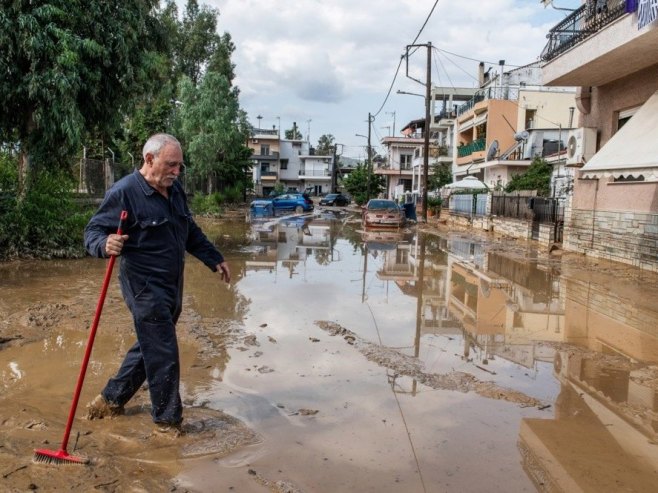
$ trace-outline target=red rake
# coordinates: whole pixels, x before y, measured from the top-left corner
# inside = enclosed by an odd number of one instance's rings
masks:
[[[59,450],[55,451],[47,449],[35,449],[34,454],[33,461],[38,463],[61,464],[89,464],[90,458],[71,455],[67,452],[67,448],[72,426],[92,349],[101,314],[116,258],[115,256],[111,256],[108,262],[102,287],[91,328],[85,352],[73,398],[63,439]],[[122,231],[123,225],[128,216],[127,210],[121,211],[119,226],[117,232],[118,235],[122,235]]]

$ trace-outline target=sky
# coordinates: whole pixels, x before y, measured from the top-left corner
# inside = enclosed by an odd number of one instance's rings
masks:
[[[263,128],[281,127],[282,133],[296,122],[305,139],[316,145],[321,135],[332,134],[344,156],[364,159],[367,139],[354,134],[368,135],[368,113],[375,115],[371,130],[371,144],[380,152],[379,141],[387,135],[400,135],[400,129],[412,120],[424,117],[424,97],[398,94],[397,90],[424,95],[425,86],[408,78],[405,73],[424,82],[426,74],[427,49],[423,47],[409,55],[408,67],[402,56],[410,44],[432,43],[431,84],[452,87],[476,87],[478,63],[483,60],[486,69],[498,70],[500,60],[505,60],[505,70],[537,61],[546,41],[547,32],[570,12],[545,6],[537,0],[362,0],[202,0],[199,2],[219,10],[218,32],[230,34],[236,48],[232,58],[236,75],[235,84],[240,88],[240,102],[253,126]],[[556,0],[553,7],[576,8],[580,0]]]

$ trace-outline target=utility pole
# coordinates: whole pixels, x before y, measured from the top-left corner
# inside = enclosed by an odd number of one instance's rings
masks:
[[[339,154],[337,150],[339,145],[342,146],[343,144],[334,143],[333,161],[331,175],[331,192],[336,194],[337,190],[337,178],[338,162],[337,164]],[[342,155],[342,150],[341,153]]]
[[[428,183],[429,165],[429,141],[431,121],[430,114],[431,92],[431,42],[427,42],[427,47],[426,87],[425,102],[425,121],[424,144],[423,173],[423,180],[422,184],[423,188],[422,199],[423,204],[422,213],[423,221],[427,222]]]
[[[371,126],[373,119],[370,112],[368,114],[368,127],[367,150],[368,155],[367,172],[367,182],[366,199],[366,203],[370,198],[370,188],[372,169],[372,160],[371,137]]]
[[[422,220],[427,223],[428,180],[429,160],[429,141],[431,121],[430,113],[431,93],[431,54],[432,44],[429,42],[425,44],[413,45],[407,45],[406,50],[406,60],[407,64],[406,73],[407,77],[425,86],[425,117],[423,155],[423,174],[420,186],[422,187]],[[425,83],[410,76],[408,66],[409,48],[427,47],[426,78]]]

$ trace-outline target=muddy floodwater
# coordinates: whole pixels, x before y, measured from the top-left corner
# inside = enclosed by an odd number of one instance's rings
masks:
[[[656,492],[658,485],[658,275],[623,266],[484,235],[413,226],[400,231],[362,231],[357,215],[344,210],[320,210],[307,216],[199,221],[230,262],[234,279],[228,287],[194,258],[187,258],[184,310],[178,328],[181,353],[185,434],[177,439],[153,434],[147,389],[140,391],[119,418],[85,420],[85,407],[117,369],[125,352],[134,342],[131,320],[114,279],[110,286],[67,451],[92,459],[89,465],[51,465],[32,462],[34,448],[59,449],[106,265],[104,260],[24,261],[0,265],[0,492],[50,491],[177,492],[569,492]]]

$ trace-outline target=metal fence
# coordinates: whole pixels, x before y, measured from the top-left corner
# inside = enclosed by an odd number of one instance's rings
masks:
[[[533,197],[525,194],[505,195],[500,195],[494,194],[492,198],[491,213],[492,215],[519,219],[533,219],[533,212],[530,206],[530,201]]]
[[[479,216],[485,216],[487,207],[488,194],[472,194],[460,194],[452,195],[450,199],[450,212],[454,214],[465,215],[470,217]]]

